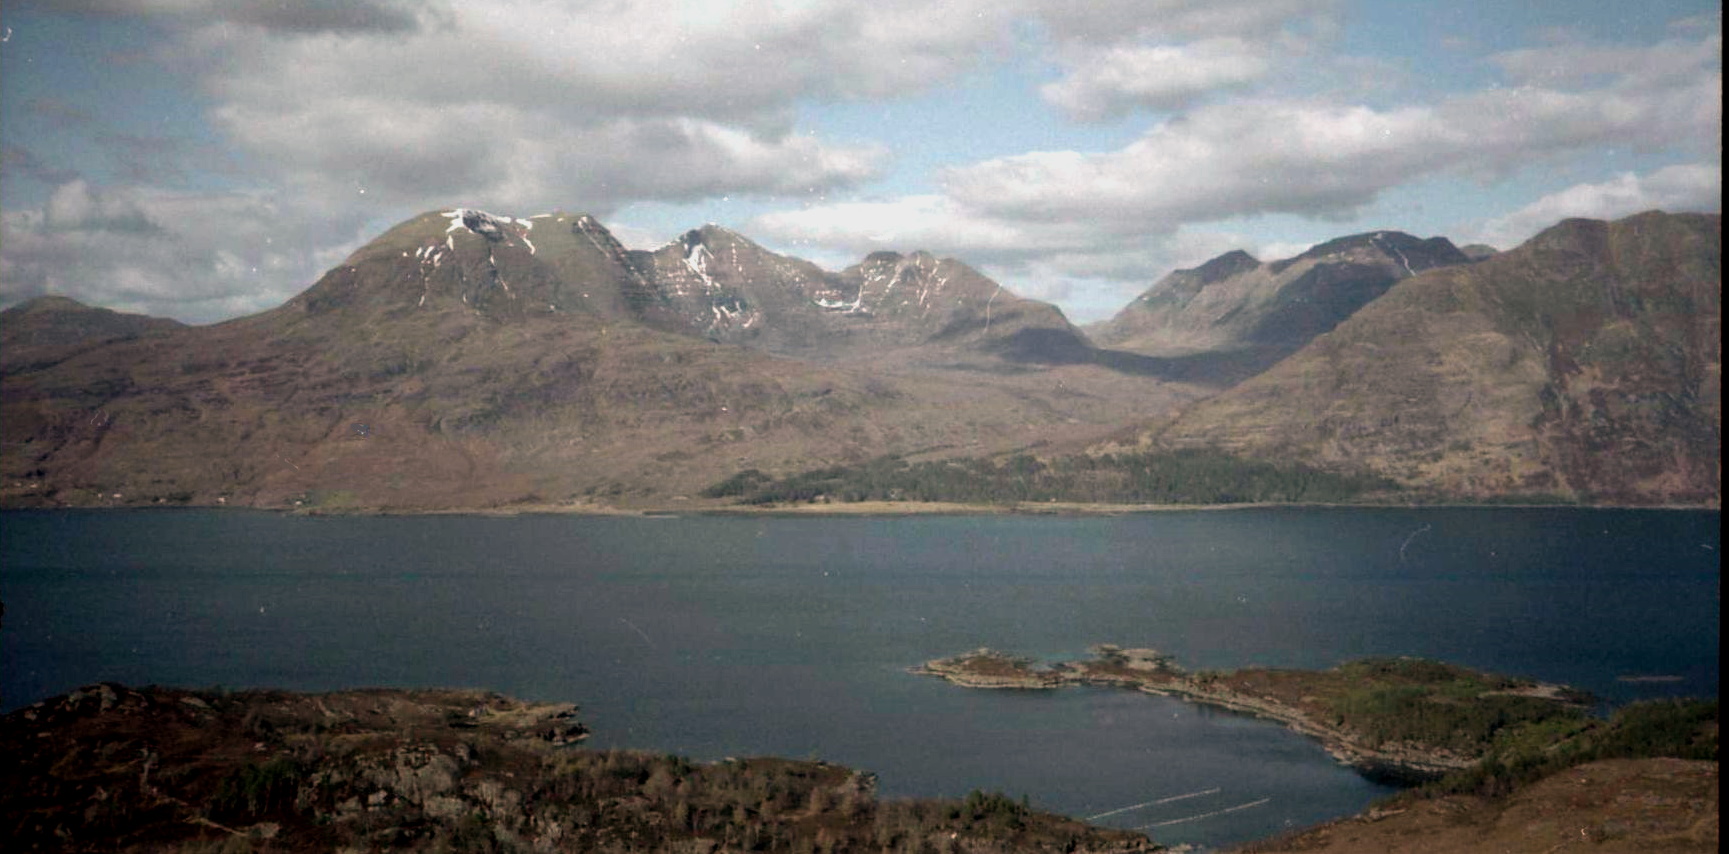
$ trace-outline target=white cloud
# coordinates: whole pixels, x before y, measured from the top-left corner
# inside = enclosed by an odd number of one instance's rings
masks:
[[[985,217],[974,216],[951,200],[939,195],[918,195],[887,201],[845,202],[766,214],[754,218],[746,228],[765,237],[791,243],[809,243],[840,248],[860,254],[881,250],[907,251],[925,249],[974,255],[1048,251],[1055,247],[1036,230]]]
[[[132,198],[109,194],[94,189],[83,179],[75,179],[58,186],[51,195],[40,219],[43,229],[56,232],[105,231],[125,234],[146,235],[160,231],[161,227],[151,220],[140,204]]]
[[[56,0],[52,2],[26,1],[20,4],[26,8],[38,6],[57,12],[108,15],[144,15],[203,22],[217,21],[290,32],[398,32],[417,26],[417,5],[409,0],[296,0],[290,3],[279,0]]]
[[[319,210],[286,207],[266,197],[243,194],[187,194],[132,190],[97,190],[79,179],[58,187],[42,210],[10,210],[0,215],[0,302],[9,303],[52,292],[106,307],[198,322],[212,322],[273,307],[302,289],[355,247],[358,223],[325,216]]]
[[[1140,230],[1164,231],[1187,221],[1205,221],[1274,211],[1345,212],[1370,200],[1378,190],[1406,177],[1419,150],[1412,147],[1434,124],[1422,109],[1381,112],[1361,107],[1292,103],[1239,104],[1204,109],[1161,123],[1133,143],[1112,153],[1041,152],[994,159],[949,171],[944,178],[945,189],[963,207],[1006,220],[1040,221],[1087,218],[1100,230],[1114,234]]]
[[[218,122],[251,151],[269,158],[290,188],[325,198],[350,197],[357,203],[426,210],[455,200],[512,211],[574,205],[599,216],[633,200],[687,201],[730,193],[789,193],[856,184],[875,175],[883,153],[876,148],[827,146],[810,137],[791,134],[765,139],[740,128],[697,118],[616,118],[594,124],[557,123],[515,105],[474,103],[445,106],[332,100],[300,112],[229,106],[215,112]]]
[[[421,210],[458,197],[504,208],[570,204],[601,215],[629,201],[687,202],[709,196],[819,191],[850,187],[880,174],[884,151],[867,145],[837,144],[794,132],[795,104],[801,99],[867,98],[921,90],[980,64],[985,50],[1008,44],[1009,12],[988,3],[840,2],[772,3],[767,0],[690,4],[630,0],[577,6],[536,0],[505,0],[495,3],[442,5],[412,32],[317,34],[215,25],[192,29],[162,51],[199,70],[218,127],[288,187],[359,196]]]
[[[1327,30],[1336,24],[1340,0],[1095,0],[1079,4],[1068,0],[1037,0],[1032,4],[1043,23],[1057,40],[1107,44],[1130,38],[1152,38],[1170,41],[1230,37],[1256,38],[1277,35],[1296,26],[1311,30]]]
[[[1701,68],[1720,68],[1722,49],[1721,33],[1712,33],[1692,40],[1670,40],[1651,46],[1618,46],[1566,43],[1504,52],[1489,58],[1514,84],[1562,88],[1609,84],[1623,90],[1642,90],[1683,84],[1696,77]]]
[[[365,95],[389,102],[438,105],[470,103],[514,104],[566,121],[613,116],[694,116],[733,121],[783,120],[791,100],[801,97],[873,97],[919,90],[978,65],[982,48],[1007,43],[1009,15],[979,1],[932,4],[900,0],[863,4],[830,0],[800,4],[745,0],[696,4],[633,0],[575,5],[545,0],[501,0],[485,4],[437,4],[434,20],[408,34],[308,37],[214,25],[191,32],[186,45],[211,72],[206,83],[221,101],[256,105],[316,106],[327,99]]]
[[[1332,0],[1272,0],[1201,2],[1194,0],[1116,0],[1079,4],[1036,1],[1035,5],[1055,63],[1063,69],[1058,79],[1041,87],[1042,98],[1071,117],[1085,122],[1112,119],[1136,109],[1166,111],[1184,108],[1210,97],[1262,82],[1279,65],[1310,52],[1336,30],[1338,4]]]
[[[1580,184],[1546,196],[1509,214],[1487,221],[1466,242],[1486,243],[1501,249],[1512,248],[1563,219],[1577,217],[1600,219],[1614,219],[1653,209],[1675,212],[1721,212],[1721,165],[1717,163],[1696,163],[1668,166],[1644,176],[1624,173],[1604,182]]]
[[[100,186],[40,168],[25,149],[8,145],[7,169],[56,186],[39,209],[6,211],[1,302],[50,291],[113,306],[201,321],[272,306],[308,285],[353,246],[361,224],[460,203],[518,212],[570,207],[603,216],[626,203],[819,193],[856,185],[879,175],[887,152],[871,144],[838,144],[793,131],[798,99],[868,98],[922,89],[980,64],[986,51],[1009,44],[1012,4],[748,0],[698,4],[623,0],[575,5],[539,0],[463,3],[209,2],[205,0],[69,0],[52,12],[149,17],[160,34],[154,66],[194,80],[210,107],[205,116],[250,170],[242,186],[270,188],[268,192],[186,193],[134,185]]]
[[[1235,232],[1181,227],[1171,231],[1123,235],[1104,235],[1084,222],[1024,223],[974,216],[942,196],[930,195],[886,201],[839,204],[760,215],[746,226],[747,233],[822,262],[823,254],[805,249],[814,246],[847,264],[872,251],[926,251],[962,259],[1026,298],[1062,301],[1072,321],[1089,322],[1110,316],[1170,269],[1195,266],[1233,249],[1247,249],[1263,259],[1285,257],[1307,248],[1306,244],[1282,255],[1261,253],[1289,249],[1284,243],[1264,247],[1251,237]]]
[[[1264,77],[1272,66],[1263,51],[1240,39],[1223,37],[1182,45],[1118,45],[1086,56],[1062,80],[1043,86],[1040,93],[1046,100],[1077,119],[1092,120],[1115,117],[1137,107],[1164,110],[1179,108],[1213,92],[1246,86]]]
[[[944,172],[941,193],[896,199],[823,205],[762,216],[752,226],[773,237],[857,250],[924,248],[969,259],[1026,293],[1073,291],[1078,286],[1137,292],[1165,270],[1198,263],[1234,246],[1202,238],[1206,225],[1272,214],[1345,221],[1392,189],[1438,178],[1492,180],[1535,167],[1551,167],[1599,147],[1685,152],[1711,159],[1720,151],[1721,96],[1720,40],[1710,36],[1693,43],[1689,73],[1674,69],[1666,48],[1619,54],[1622,73],[1608,78],[1568,75],[1567,85],[1494,88],[1385,109],[1327,100],[1250,99],[1202,107],[1156,124],[1137,140],[1112,152],[1047,151],[991,159]],[[1716,174],[1690,168],[1585,190],[1508,218],[1501,231],[1546,225],[1565,215],[1613,215],[1718,193]],[[1261,251],[1284,252],[1289,246],[1270,245]]]
[[[1667,88],[1631,92],[1613,87],[1576,92],[1532,87],[1490,90],[1451,97],[1438,103],[1382,109],[1324,102],[1246,101],[1204,108],[1158,124],[1136,142],[1111,153],[1043,152],[994,159],[948,172],[944,186],[959,206],[991,216],[1030,221],[1087,217],[1112,234],[1265,213],[1347,217],[1389,188],[1442,173],[1490,177],[1599,145],[1626,146],[1652,150],[1676,147],[1712,152],[1720,146],[1721,74],[1699,71]]]

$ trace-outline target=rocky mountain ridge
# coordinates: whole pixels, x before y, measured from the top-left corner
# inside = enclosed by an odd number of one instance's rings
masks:
[[[927,252],[878,252],[838,273],[829,273],[808,262],[772,253],[729,229],[711,225],[687,232],[657,251],[628,253],[627,260],[660,293],[659,301],[676,320],[660,324],[672,331],[693,332],[714,340],[734,342],[786,356],[831,361],[902,348],[937,344],[1037,361],[1041,353],[1017,345],[1017,336],[1034,330],[1067,342],[1070,348],[1088,348],[1084,337],[1050,304],[1020,298],[956,259],[939,259]]]
[[[1399,280],[1436,267],[1470,263],[1470,259],[1445,238],[1420,239],[1398,231],[1376,231],[1329,240],[1291,258],[1262,263],[1241,249],[1226,253],[1198,267],[1171,272],[1110,319],[1088,330],[1099,345],[1152,356],[1184,358],[1195,364],[1193,370],[1222,388],[1260,372],[1329,330],[1378,297]]]
[[[357,282],[373,282],[370,299],[403,302],[412,295],[416,309],[450,297],[490,317],[581,310],[612,320],[640,322],[652,328],[809,360],[833,361],[890,350],[932,345],[1036,359],[1039,353],[1014,345],[1016,335],[1033,329],[1066,342],[1071,350],[1088,348],[1086,340],[1053,305],[1021,298],[955,259],[939,259],[926,252],[875,254],[836,274],[808,262],[771,252],[734,231],[712,224],[688,231],[656,250],[627,250],[600,222],[587,215],[552,214],[520,219],[461,208],[424,214],[394,228],[354,254],[304,296],[307,310],[316,312],[342,302]]]
[[[840,275],[766,251],[721,228],[700,229],[653,253],[625,249],[591,217],[557,214],[523,219],[460,209],[423,214],[388,230],[277,309],[229,322],[108,343],[48,366],[0,376],[5,409],[0,500],[18,504],[196,503],[287,507],[427,509],[532,504],[560,506],[681,500],[745,467],[790,471],[893,453],[990,453],[1109,432],[1136,412],[1157,411],[1200,390],[1134,378],[1089,362],[1043,366],[1013,345],[1038,322],[1073,349],[1091,350],[1054,308],[1016,298],[958,263],[911,255],[893,289],[908,305],[888,302],[875,260]],[[925,292],[928,311],[911,313],[913,287]],[[30,311],[17,306],[0,319],[8,327]]]
[[[1697,234],[1719,217],[1654,213],[1612,224],[1574,225],[1473,264],[1448,242],[1382,231],[1333,240],[1272,264],[1237,251],[1171,276],[1125,313],[1172,347],[1215,347],[1163,356],[1097,347],[1050,305],[1020,298],[961,262],[924,253],[875,253],[839,273],[769,251],[718,225],[695,229],[653,252],[626,248],[592,217],[559,213],[518,219],[457,208],[420,215],[388,230],[278,309],[203,328],[157,321],[107,332],[113,314],[54,299],[0,312],[0,336],[25,342],[0,361],[0,502],[10,505],[185,503],[363,509],[667,505],[747,469],[779,476],[891,454],[923,459],[1132,446],[1141,451],[1200,447],[1397,480],[1425,496],[1710,504],[1717,502],[1720,346],[1720,245]],[[1151,347],[1126,320],[1108,340]]]
[[[1380,298],[1270,369],[1143,432],[1143,441],[1166,447],[1207,447],[1253,456],[1371,470],[1419,489],[1466,499],[1518,496],[1599,503],[1714,504],[1720,497],[1721,347],[1720,215],[1648,213],[1613,222],[1565,220],[1517,248],[1469,265],[1448,266],[1402,280]]]

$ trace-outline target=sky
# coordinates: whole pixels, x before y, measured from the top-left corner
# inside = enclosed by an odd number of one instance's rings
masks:
[[[1090,0],[703,0],[488,0],[5,0],[0,26],[0,306],[51,293],[115,309],[207,324],[276,307],[389,226],[427,211],[469,206],[519,218],[554,211],[593,214],[632,248],[653,248],[707,222],[729,227],[770,248],[838,271],[873,251],[926,251],[962,259],[1021,295],[1053,302],[1078,324],[1108,318],[1166,274],[1237,248],[1271,261],[1341,235],[1388,228],[1508,249],[1567,216],[1615,218],[1646,210],[1721,211],[1721,2],[1594,0]]]

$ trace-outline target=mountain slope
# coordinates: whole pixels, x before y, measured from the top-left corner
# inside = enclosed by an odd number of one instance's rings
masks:
[[[807,359],[832,361],[929,346],[935,359],[948,360],[956,349],[1026,361],[1084,362],[1088,344],[1053,305],[1019,298],[957,260],[880,252],[836,275],[803,260],[773,253],[728,229],[712,225],[693,230],[655,251],[626,250],[596,219],[583,215],[555,214],[519,219],[459,209],[419,216],[393,228],[348,259],[302,298],[313,312],[348,303],[359,283],[370,283],[363,298],[404,308],[410,298],[418,309],[433,301],[453,299],[492,317],[578,311],[613,320],[634,320],[663,331]]]
[[[1050,304],[1019,298],[963,263],[918,252],[908,256],[882,251],[835,275],[808,262],[774,253],[725,228],[710,225],[690,231],[654,252],[630,252],[632,267],[657,288],[676,321],[648,319],[659,327],[805,359],[838,360],[927,345],[944,350],[960,348],[1027,361],[1078,361],[1074,353],[1089,349],[1084,337]],[[1028,337],[1045,341],[1046,347],[1028,346]]]
[[[6,417],[0,425],[0,499],[12,504],[197,502],[256,505],[424,509],[524,503],[665,503],[747,468],[786,472],[891,453],[987,453],[1103,432],[1198,392],[1085,364],[1007,374],[943,372],[859,346],[856,364],[788,360],[674,329],[696,305],[588,218],[559,215],[522,220],[459,210],[416,217],[379,236],[278,309],[227,323],[115,342],[0,379]],[[776,305],[760,278],[739,281],[747,299],[779,308],[791,328],[827,310],[790,295]]]
[[[1567,220],[1514,249],[1475,264],[1437,269],[1403,281],[1334,329],[1270,370],[1190,409],[1147,433],[1148,440],[1170,447],[1203,447],[1381,473],[1411,486],[1456,496],[1551,495],[1600,503],[1716,503],[1720,496],[1720,216],[1648,213],[1615,222]]]
[[[46,367],[103,344],[146,336],[167,334],[185,327],[175,321],[87,306],[65,297],[43,295],[0,312],[0,374]]]
[[[1294,258],[1264,263],[1239,250],[1222,255],[1199,267],[1172,272],[1112,318],[1088,331],[1100,346],[1183,361],[1196,376],[1224,386],[1260,372],[1327,331],[1381,295],[1397,281],[1435,267],[1467,263],[1469,259],[1444,238],[1419,239],[1400,232],[1384,231],[1342,237],[1315,246]]]
[[[70,348],[0,369],[0,503],[12,505],[171,503],[406,509],[595,503],[666,505],[749,468],[777,477],[896,453],[923,460],[1011,453],[1067,454],[1129,432],[1153,448],[1199,447],[1392,478],[1435,497],[1559,496],[1598,503],[1716,503],[1720,488],[1720,245],[1716,216],[1650,214],[1611,224],[1569,221],[1512,251],[1407,277],[1278,365],[1222,394],[1195,381],[1224,366],[1239,371],[1314,330],[1297,320],[1332,317],[1326,294],[1362,294],[1344,272],[1412,258],[1414,247],[1380,233],[1332,241],[1289,261],[1266,265],[1238,252],[1193,272],[1175,319],[1200,318],[1213,290],[1284,281],[1249,308],[1218,319],[1245,348],[1166,357],[1093,349],[1049,305],[1017,298],[958,261],[880,252],[837,274],[773,253],[717,226],[696,230],[655,253],[627,251],[593,218],[565,213],[517,220],[461,209],[418,216],[379,236],[276,310],[204,328],[122,317],[57,301],[0,315],[6,341],[73,342]]]

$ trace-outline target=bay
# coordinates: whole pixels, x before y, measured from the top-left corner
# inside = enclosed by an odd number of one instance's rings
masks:
[[[1035,805],[1120,826],[1146,826],[1160,841],[1226,844],[1353,812],[1389,790],[1334,764],[1316,745],[1273,724],[1125,691],[983,692],[906,674],[906,666],[986,645],[1049,659],[1081,657],[1095,641],[1160,648],[1190,667],[1323,667],[1364,655],[1415,655],[1583,687],[1613,704],[1650,696],[1717,694],[1720,518],[1718,512],[1515,508],[1334,509],[1288,508],[1098,516],[773,517],[303,517],[239,510],[9,512],[0,518],[0,702],[8,709],[94,681],[321,690],[374,685],[484,687],[527,698],[579,702],[597,745],[672,751],[702,759],[764,754],[822,758],[877,772],[885,795],[960,795],[976,787],[1027,796]]]

